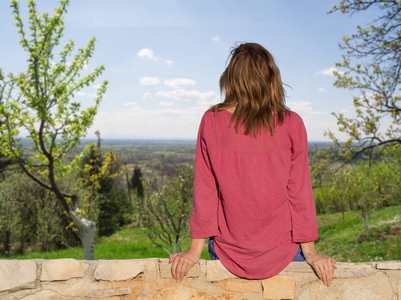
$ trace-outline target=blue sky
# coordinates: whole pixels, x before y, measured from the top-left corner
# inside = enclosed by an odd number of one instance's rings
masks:
[[[158,138],[195,139],[201,117],[210,106],[221,101],[218,83],[219,78],[224,69],[230,49],[236,42],[257,42],[266,47],[276,59],[284,82],[292,88],[287,88],[287,105],[304,119],[310,141],[323,141],[328,139],[322,135],[325,129],[337,130],[336,121],[331,112],[343,112],[352,116],[352,97],[358,93],[333,88],[332,69],[343,53],[338,49],[342,36],[354,33],[357,25],[365,26],[378,16],[377,11],[370,11],[355,15],[327,14],[328,9],[337,1],[307,0],[275,1],[271,0],[229,1],[204,0],[200,1],[182,0],[72,0],[65,19],[64,43],[69,39],[75,40],[77,48],[85,46],[90,38],[97,37],[95,52],[87,67],[87,72],[102,64],[107,69],[94,85],[76,94],[75,100],[81,101],[85,107],[90,104],[96,91],[95,86],[105,79],[110,80],[110,85],[88,137],[94,137],[93,133],[99,129],[104,138]],[[1,0],[0,5],[0,66],[5,71],[19,72],[26,69],[26,55],[21,49],[8,0]],[[56,0],[36,0],[39,11],[52,12],[57,5]],[[26,0],[21,0],[21,9],[25,11]]]

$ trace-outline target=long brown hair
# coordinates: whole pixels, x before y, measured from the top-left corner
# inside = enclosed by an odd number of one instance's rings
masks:
[[[289,110],[285,105],[285,91],[281,79],[280,73],[272,55],[262,46],[256,43],[243,43],[231,50],[231,59],[227,67],[220,78],[220,89],[222,94],[225,93],[225,101],[211,107],[212,111],[217,112],[235,106],[236,108],[231,118],[230,127],[235,120],[235,129],[238,133],[238,128],[241,123],[245,126],[245,134],[252,133],[255,137],[263,127],[273,133],[277,124],[282,125],[285,115]]]

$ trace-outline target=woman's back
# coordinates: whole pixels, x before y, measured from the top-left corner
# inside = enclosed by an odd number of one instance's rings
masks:
[[[317,238],[314,204],[310,189],[305,190],[297,188],[297,195],[287,188],[291,175],[295,178],[303,178],[302,184],[304,188],[310,186],[304,180],[309,181],[309,171],[305,155],[306,136],[301,118],[295,113],[287,113],[282,124],[277,126],[274,134],[269,130],[263,130],[256,136],[244,134],[245,128],[241,127],[237,131],[229,125],[232,114],[223,110],[216,113],[209,111],[205,113],[201,123],[196,157],[194,191],[194,206],[191,225],[191,237],[214,236],[216,254],[224,265],[231,271],[240,276],[250,278],[265,278],[275,275],[291,262],[300,245],[292,241],[292,225],[291,218],[308,220],[310,224],[305,226],[305,220],[300,220],[304,226],[297,234],[308,240]],[[292,171],[294,152],[298,159],[297,163],[302,163],[304,167],[300,171],[304,174],[296,174]],[[291,197],[302,205],[302,215],[292,211],[289,201]],[[215,181],[204,177],[208,175],[216,179],[220,190],[220,197],[218,198]]]
[[[247,43],[236,46],[231,52],[231,60],[220,78],[220,88],[224,96],[224,101],[211,107],[204,115],[199,129],[195,163],[194,196],[191,221],[191,246],[187,252],[175,254],[170,257],[173,277],[180,281],[200,258],[206,238],[210,238],[211,257],[220,259],[225,267],[238,276],[249,278],[266,278],[277,274],[298,256],[301,247],[308,263],[312,265],[325,284],[329,285],[333,277],[333,268],[335,261],[329,257],[317,253],[313,241],[318,238],[315,209],[309,172],[306,131],[302,119],[285,106],[285,93],[279,70],[272,55],[261,45],[254,43]]]

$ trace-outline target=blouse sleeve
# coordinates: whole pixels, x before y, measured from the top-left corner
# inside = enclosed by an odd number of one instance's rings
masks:
[[[293,112],[291,118],[292,124],[291,129],[292,149],[292,158],[289,179],[287,187],[289,198],[292,226],[292,241],[295,243],[308,242],[313,241],[318,239],[318,234],[316,218],[316,210],[312,190],[308,161],[308,149],[307,136],[304,124],[301,118]]]
[[[192,211],[191,218],[191,238],[206,238],[218,235],[217,215],[218,205],[218,192],[217,183],[212,168],[207,149],[207,144],[205,138],[205,115],[201,122],[198,134],[196,149],[194,183],[194,190]]]

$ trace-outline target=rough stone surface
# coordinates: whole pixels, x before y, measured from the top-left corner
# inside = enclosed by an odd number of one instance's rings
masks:
[[[171,271],[171,264],[167,262],[160,262],[159,266],[160,270],[160,276],[163,278],[172,278]],[[190,269],[186,277],[199,277],[200,272],[200,268],[199,263],[197,263]]]
[[[144,271],[144,260],[137,259],[139,260],[99,260],[96,267],[94,274],[94,278],[97,280],[103,280],[114,281],[127,280],[131,279],[135,277],[140,273]]]
[[[125,288],[118,288],[106,290],[96,290],[89,292],[86,296],[86,297],[91,298],[105,298],[115,296],[119,296],[126,295],[131,293],[131,289],[127,287],[123,287]]]
[[[186,299],[209,300],[224,300],[228,299],[233,300],[247,300],[246,298],[240,295],[232,293],[227,293],[219,295],[214,296],[204,291],[202,291],[185,287],[171,287],[163,290],[154,297],[147,299],[152,299],[179,300]]]
[[[221,260],[216,260],[212,261],[207,261],[207,272],[206,270],[207,277],[207,281],[218,281],[227,279],[238,278],[237,276],[233,274],[224,267],[220,261]]]
[[[202,260],[192,269],[189,277],[178,283],[170,275],[170,265],[167,259],[150,258],[143,260],[84,261],[68,260],[14,260],[0,261],[0,283],[3,288],[0,292],[0,300],[10,300],[23,299],[28,300],[47,299],[68,300],[72,299],[115,300],[175,299],[254,300],[279,299],[335,299],[341,300],[376,299],[401,300],[401,270],[396,268],[399,262],[337,263],[335,269],[335,279],[330,287],[325,287],[306,263],[292,263],[277,276],[263,280],[248,280],[235,276],[224,268],[220,261],[208,261]]]
[[[70,297],[66,297],[62,296],[57,293],[53,291],[45,290],[47,291],[41,291],[32,295],[24,296],[26,297],[21,298],[21,300],[62,300],[73,299]]]
[[[36,265],[35,261],[31,260],[0,260],[0,291],[11,290],[17,288],[21,289],[24,288],[35,288],[36,272]]]
[[[88,266],[86,262],[73,259],[53,259],[55,260],[50,260],[43,262],[42,267],[42,272],[40,278],[41,281],[50,281],[67,280],[71,278],[82,278]]]
[[[362,300],[389,299],[393,299],[393,293],[387,277],[384,273],[378,272],[367,277],[357,278],[345,278],[335,279],[330,287],[325,286],[321,281],[314,282],[304,287],[297,300],[319,300],[317,299],[334,300],[343,299]]]
[[[305,262],[291,262],[283,271],[278,274],[278,275],[282,275],[284,273],[294,273],[298,272],[305,273],[313,273],[313,271],[311,267]]]
[[[294,281],[291,276],[276,276],[263,280],[262,284],[263,286],[263,297],[266,299],[294,299],[295,290]]]
[[[257,293],[262,291],[262,285],[260,281],[259,280],[253,281],[243,280],[240,279],[236,280],[229,280],[227,281],[225,286],[227,290],[236,292],[253,293]]]
[[[62,295],[67,296],[84,296],[88,293],[93,290],[103,289],[107,289],[112,288],[111,282],[106,282],[104,281],[98,282],[92,279],[84,277],[85,278],[74,278],[67,281],[53,281],[55,282],[46,281],[41,283],[42,290],[51,290],[57,292]]]
[[[373,274],[377,272],[375,268],[374,263],[336,263],[334,271],[334,277],[337,278],[361,277],[365,277]]]
[[[206,292],[188,288],[184,287],[171,287],[163,290],[154,297],[153,299],[177,300],[184,299],[192,299],[207,300],[211,300],[215,299],[215,298]]]
[[[376,264],[376,268],[382,270],[401,270],[401,261],[389,261],[387,262],[379,262]]]

